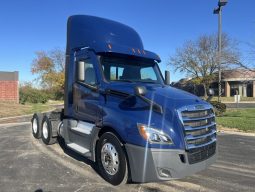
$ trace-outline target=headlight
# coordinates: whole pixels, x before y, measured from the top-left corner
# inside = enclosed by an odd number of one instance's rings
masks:
[[[144,124],[140,124],[138,123],[137,125],[140,135],[146,140],[150,143],[165,144],[173,144],[173,142],[171,138],[166,134],[162,131],[160,131],[154,128],[148,126]]]

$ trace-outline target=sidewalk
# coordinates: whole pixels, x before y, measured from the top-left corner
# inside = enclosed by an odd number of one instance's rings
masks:
[[[255,101],[241,101],[238,103],[248,103],[255,104]],[[236,105],[236,102],[232,101],[223,101],[221,102],[226,104],[229,103],[235,103]]]
[[[255,108],[255,102],[242,102],[238,103],[230,102],[224,102],[225,105],[226,103],[227,108]]]

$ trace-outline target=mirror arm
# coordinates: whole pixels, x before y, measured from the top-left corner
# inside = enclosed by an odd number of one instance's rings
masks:
[[[162,114],[163,112],[162,106],[145,97],[141,95],[135,95],[147,103],[151,106],[152,106],[152,108],[154,111],[159,113]]]
[[[210,95],[206,100],[207,102],[211,101],[211,100],[213,97],[213,95]]]
[[[85,83],[80,81],[77,81],[77,83],[84,86],[89,88],[94,91],[98,91],[98,85],[96,84],[95,86],[88,84]]]

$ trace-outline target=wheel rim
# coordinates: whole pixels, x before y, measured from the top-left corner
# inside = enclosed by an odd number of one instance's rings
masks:
[[[32,128],[34,133],[37,133],[38,127],[36,118],[33,119]]]
[[[46,140],[48,137],[48,127],[47,122],[44,122],[43,125],[43,136]]]
[[[101,161],[104,168],[107,173],[111,175],[115,175],[118,171],[119,167],[119,157],[116,148],[110,143],[105,143],[102,148],[101,151]]]

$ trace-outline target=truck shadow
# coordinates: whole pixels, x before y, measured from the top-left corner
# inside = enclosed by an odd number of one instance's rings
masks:
[[[108,183],[101,175],[96,163],[92,161],[87,158],[67,147],[64,141],[61,137],[57,137],[57,140],[60,147],[66,155],[67,155],[73,159],[77,161],[79,161],[88,165],[99,175],[104,181]],[[134,186],[141,186],[139,185],[143,183],[137,182],[133,182],[129,177],[127,184]],[[113,187],[117,187],[118,190],[118,186],[111,186]],[[151,190],[146,190],[149,191]]]
[[[65,143],[63,139],[60,137],[58,137],[57,140],[59,145],[65,154],[66,154],[70,157],[77,161],[83,162],[84,163],[88,165],[99,175],[100,175],[99,171],[98,171],[96,163],[83,156],[77,152],[73,151],[73,150],[68,148]]]

